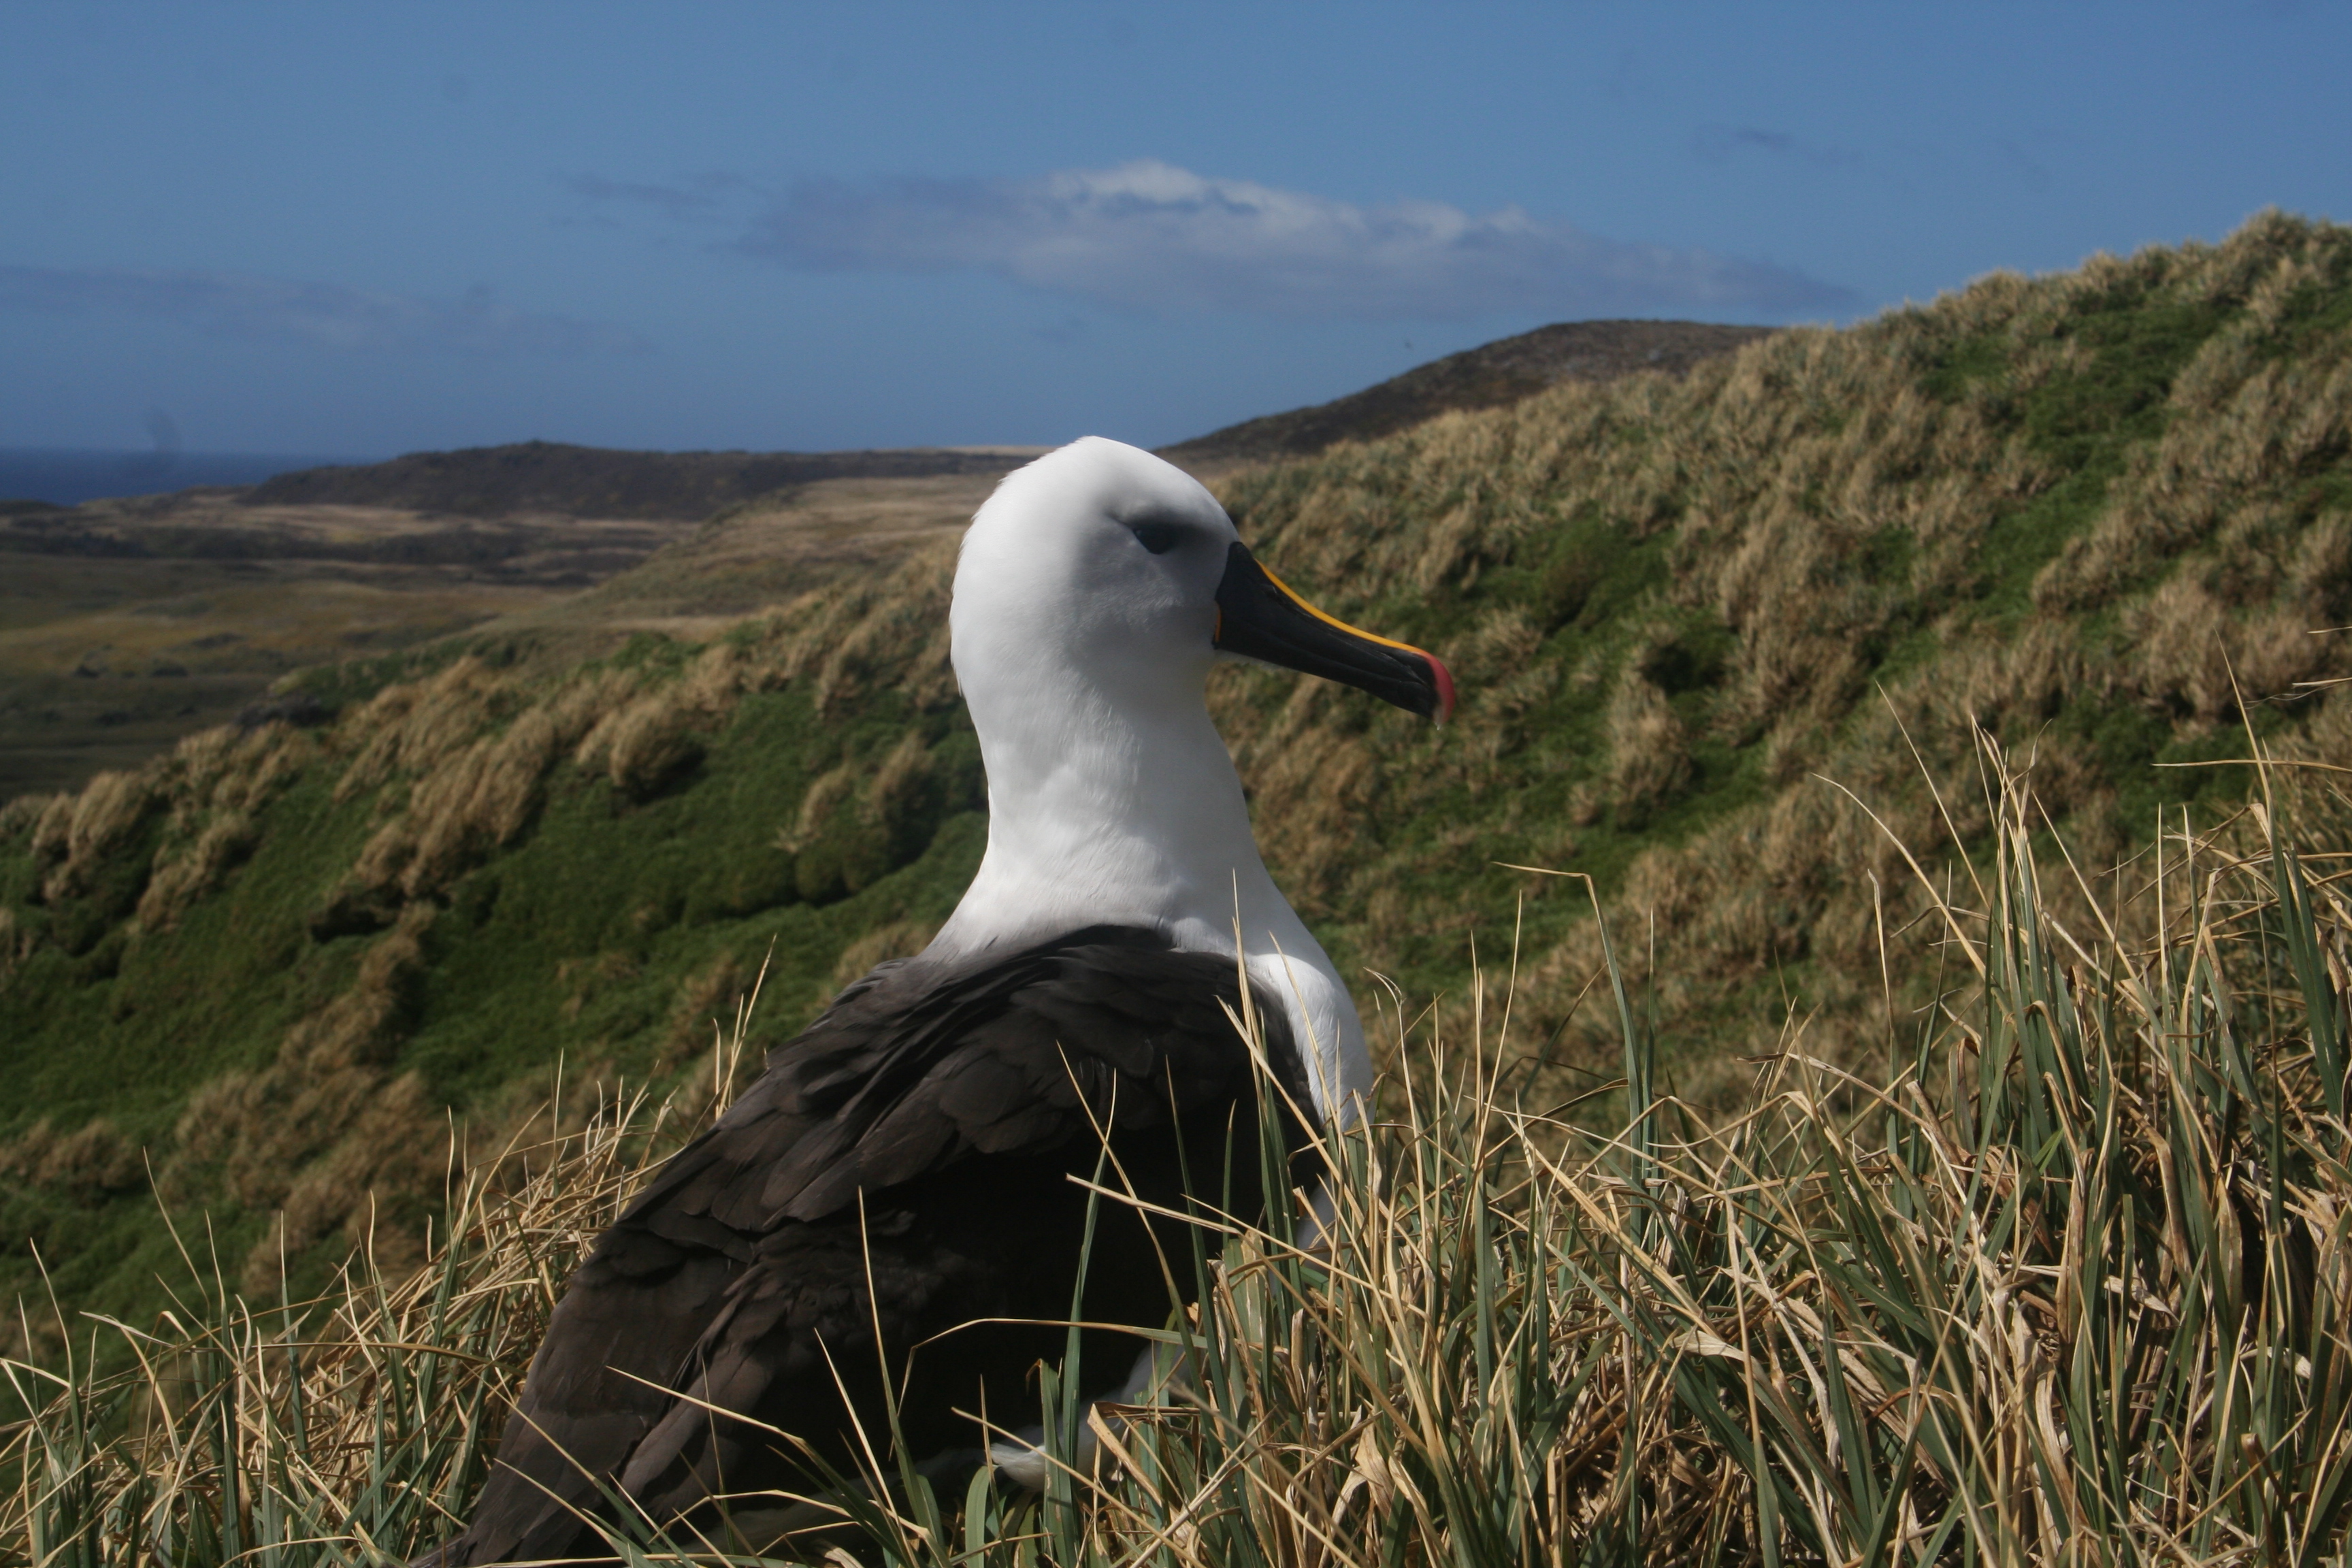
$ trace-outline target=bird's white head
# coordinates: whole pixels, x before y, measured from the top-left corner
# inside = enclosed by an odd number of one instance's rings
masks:
[[[1217,594],[1237,531],[1213,495],[1181,470],[1145,451],[1090,437],[1062,447],[1007,477],[976,516],[963,541],[950,614],[954,665],[967,696],[977,707],[1030,700],[1076,677],[1131,712],[1146,712],[1190,700],[1194,707],[1216,652]]]
[[[1061,685],[1073,676],[1136,712],[1196,704],[1209,667],[1218,658],[1238,659],[1327,676],[1443,722],[1454,705],[1452,680],[1443,663],[1423,650],[1349,626],[1307,604],[1255,561],[1215,497],[1181,469],[1147,452],[1105,438],[1087,437],[1009,475],[978,513],[963,542],[950,616],[954,665],[967,696],[977,707],[1041,696],[1041,682]]]

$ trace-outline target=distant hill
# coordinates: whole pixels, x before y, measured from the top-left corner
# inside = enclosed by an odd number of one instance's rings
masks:
[[[303,455],[41,448],[0,448],[0,502],[35,500],[67,508],[90,500],[202,487],[249,486],[287,471],[352,460],[344,454],[317,453]]]
[[[551,513],[585,517],[698,521],[722,508],[801,485],[829,479],[915,478],[1003,473],[1029,459],[1032,448],[940,448],[789,453],[626,451],[532,441],[507,446],[412,454],[373,465],[315,468],[280,475],[253,489],[242,500],[251,507],[362,504],[486,519]]]
[[[1774,329],[1669,321],[1599,321],[1557,323],[1437,360],[1334,402],[1251,419],[1162,449],[1161,454],[1181,464],[1223,464],[1317,453],[1344,439],[1370,441],[1451,411],[1506,405],[1565,381],[1601,382],[1648,369],[1679,375],[1702,361],[1729,353]]]

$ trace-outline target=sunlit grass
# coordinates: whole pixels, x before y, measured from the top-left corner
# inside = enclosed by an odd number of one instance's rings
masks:
[[[615,1549],[633,1559],[779,1552],[912,1564],[2209,1563],[2337,1561],[2352,1495],[2352,1178],[2342,853],[2260,806],[2212,834],[2169,833],[2095,912],[2090,929],[2062,928],[2043,884],[2075,871],[1992,752],[1997,847],[1969,897],[1937,901],[1946,973],[1933,1013],[1889,1021],[1887,1072],[1869,1081],[1807,1055],[1800,1016],[1730,1120],[1654,1093],[1643,997],[1604,972],[1587,994],[1623,1037],[1623,1076],[1590,1104],[1622,1103],[1609,1131],[1521,1099],[1508,988],[1384,1018],[1399,1074],[1380,1118],[1323,1147],[1336,1212],[1318,1237],[1286,1240],[1287,1224],[1204,1240],[1202,1301],[1165,1331],[1188,1375],[1162,1405],[1087,1410],[1048,1393],[1052,1481],[1032,1493],[986,1471],[940,1497],[874,1433],[870,1476],[801,1502],[797,1537],[614,1522]],[[325,1299],[289,1305],[240,1300],[195,1242],[181,1306],[151,1327],[84,1320],[72,1368],[6,1367],[20,1413],[8,1431],[0,1558],[45,1563],[393,1563],[447,1537],[466,1512],[499,1420],[568,1268],[679,1130],[683,1109],[608,1101],[577,1131],[478,1167],[428,1266],[395,1281],[356,1261]],[[138,1349],[132,1371],[90,1376],[91,1341],[111,1334]],[[784,1499],[737,1499],[743,1518],[774,1521]]]

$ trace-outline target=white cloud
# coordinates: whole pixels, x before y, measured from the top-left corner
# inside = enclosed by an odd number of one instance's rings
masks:
[[[1790,269],[1715,254],[1607,239],[1509,207],[1475,216],[1444,203],[1407,201],[1370,207],[1244,181],[1210,178],[1154,160],[1098,171],[1066,171],[1028,182],[908,180],[866,184],[816,182],[798,185],[754,215],[732,247],[798,268],[829,270],[988,270],[1045,289],[1147,310],[1197,310],[1358,319],[1450,318],[1529,312],[1586,317],[1691,310],[1784,314],[1850,304],[1848,291]],[[645,186],[610,192],[675,212],[706,190],[653,200]]]
[[[123,268],[63,268],[0,265],[0,308],[41,314],[92,314],[161,320],[233,338],[291,342],[343,351],[435,348],[481,353],[570,354],[590,352],[642,350],[643,342],[620,329],[558,315],[526,311],[503,303],[488,289],[476,289],[454,302],[234,272]]]

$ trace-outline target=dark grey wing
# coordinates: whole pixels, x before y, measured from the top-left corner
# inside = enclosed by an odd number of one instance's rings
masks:
[[[712,1493],[806,1482],[757,1428],[715,1417],[706,1406],[740,1413],[807,1437],[830,1462],[850,1468],[852,1419],[882,1431],[877,1324],[906,1396],[901,1423],[917,1450],[971,1443],[978,1435],[950,1409],[988,1407],[1000,1422],[1021,1407],[1029,1366],[1059,1350],[1060,1331],[956,1328],[981,1318],[1060,1318],[1069,1310],[1087,1194],[1067,1178],[1095,1171],[1103,1127],[1137,1188],[1154,1202],[1181,1207],[1186,1188],[1248,1208],[1259,1203],[1255,1074],[1225,1012],[1241,995],[1233,960],[1175,951],[1157,932],[1097,927],[961,971],[892,965],[852,988],[803,1035],[771,1053],[766,1072],[709,1131],[669,1163],[595,1247],[559,1303],[467,1533],[453,1545],[452,1562],[480,1563],[596,1552],[576,1512],[598,1512],[598,1479],[625,1490],[659,1519],[683,1515]],[[1098,1220],[1085,1313],[1095,1321],[1158,1323],[1170,1304],[1157,1255],[1171,1242],[1124,1213]],[[1281,1011],[1261,996],[1273,1058],[1297,1104],[1308,1102]],[[908,1366],[908,1351],[956,1329]],[[1190,1272],[1179,1240],[1175,1272]]]

